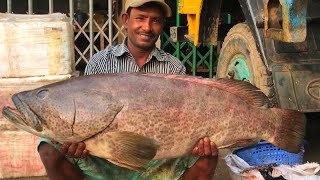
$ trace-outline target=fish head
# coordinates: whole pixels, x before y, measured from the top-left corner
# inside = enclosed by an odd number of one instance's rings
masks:
[[[54,93],[55,89],[53,88],[44,87],[33,90],[21,92],[13,95],[12,100],[16,108],[12,107],[5,106],[2,110],[4,117],[17,126],[22,129],[26,131],[41,137],[52,139],[60,139],[64,136],[72,136],[72,131],[71,127],[73,122],[73,112],[69,110],[74,108],[73,107],[72,101],[61,101],[62,97],[56,96],[62,94],[58,93]],[[59,131],[60,135],[57,134]]]
[[[18,93],[13,95],[12,98],[15,108],[11,107],[4,107],[2,111],[5,118],[20,128],[35,135],[53,140],[61,143],[66,142],[77,142],[82,141],[100,132],[108,127],[113,121],[115,117],[121,110],[123,106],[117,101],[112,98],[108,93],[101,91],[97,91],[87,88],[87,83],[79,83],[75,80],[70,82],[53,84],[32,90]]]

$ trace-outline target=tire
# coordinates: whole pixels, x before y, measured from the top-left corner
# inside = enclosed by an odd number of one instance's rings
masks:
[[[270,107],[276,106],[275,92],[273,84],[271,72],[267,70],[267,69],[262,60],[259,52],[257,48],[255,40],[248,25],[244,23],[239,23],[230,29],[227,35],[224,40],[220,54],[218,60],[217,71],[216,78],[223,78],[236,79],[240,80],[247,81],[259,88],[270,100]]]

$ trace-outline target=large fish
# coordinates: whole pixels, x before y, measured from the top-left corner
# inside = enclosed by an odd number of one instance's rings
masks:
[[[138,169],[153,159],[163,159],[181,157],[189,155],[198,140],[203,137],[208,136],[219,148],[240,146],[250,144],[261,139],[266,140],[282,149],[292,152],[298,152],[304,136],[305,118],[303,114],[295,111],[272,108],[268,108],[268,98],[254,86],[246,82],[223,79],[218,80],[199,78],[190,76],[176,75],[144,74],[126,73],[124,74],[111,74],[95,75],[79,77],[45,86],[40,88],[15,94],[12,99],[17,109],[7,107],[3,107],[3,115],[18,127],[35,135],[53,140],[60,143],[84,141],[88,150],[91,154],[108,160],[118,165],[133,169]]]

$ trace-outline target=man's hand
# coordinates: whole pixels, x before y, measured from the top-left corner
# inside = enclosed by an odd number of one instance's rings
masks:
[[[88,154],[88,150],[86,150],[86,146],[85,143],[81,142],[79,143],[66,143],[62,144],[59,150],[61,153],[69,157],[74,158],[85,158]]]
[[[218,151],[216,145],[212,142],[209,141],[211,140],[207,137],[204,138],[199,140],[192,152],[192,155],[196,156],[200,156],[200,157],[196,163],[190,168],[185,172],[182,178],[183,180],[194,179],[212,179],[216,168],[218,157]]]
[[[204,138],[199,140],[197,144],[194,148],[192,152],[192,155],[196,156],[197,155],[201,157],[204,156],[217,156],[218,151],[216,145],[215,146],[214,142],[210,142],[210,139],[207,137]]]
[[[53,180],[76,179],[84,179],[84,174],[83,176],[82,172],[79,167],[74,165],[74,164],[67,160],[66,156],[61,153],[55,148],[50,144],[45,143],[47,142],[42,142],[39,146],[38,148],[39,154],[46,170],[48,177]]]

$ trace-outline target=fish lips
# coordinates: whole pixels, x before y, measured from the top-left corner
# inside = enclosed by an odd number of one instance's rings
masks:
[[[27,104],[20,100],[19,96],[16,94],[12,96],[12,100],[17,109],[5,106],[2,111],[3,115],[9,120],[14,123],[18,123],[19,125],[28,126],[29,126],[40,133],[43,129],[41,122],[38,116],[31,110]]]

